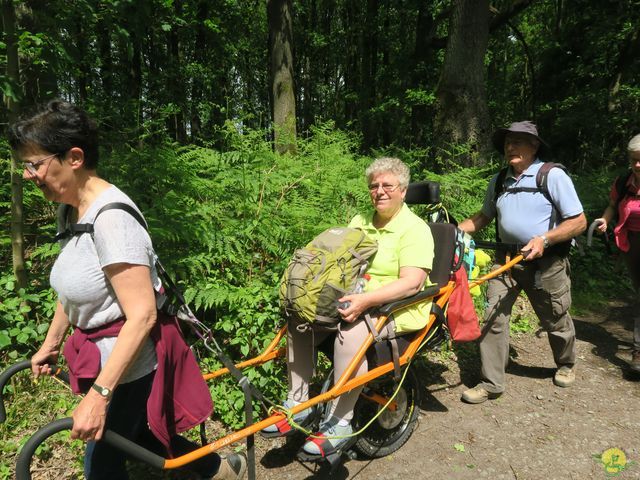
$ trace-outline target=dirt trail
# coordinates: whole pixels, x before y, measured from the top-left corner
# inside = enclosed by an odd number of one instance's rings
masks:
[[[566,389],[555,387],[552,382],[554,366],[546,335],[525,334],[512,338],[512,361],[508,370],[507,391],[498,399],[478,405],[467,405],[460,401],[461,392],[478,381],[477,356],[468,349],[459,354],[459,361],[434,359],[422,367],[421,373],[426,379],[419,425],[409,441],[393,455],[372,461],[349,460],[331,476],[324,470],[313,470],[295,460],[295,455],[285,447],[279,450],[282,440],[258,441],[258,478],[267,480],[332,478],[339,479],[514,479],[518,480],[595,479],[609,478],[600,459],[603,452],[612,448],[622,449],[627,459],[626,467],[613,478],[640,480],[640,378],[627,370],[632,332],[631,311],[623,304],[610,304],[605,313],[574,317],[578,337],[577,350],[579,360],[576,385]]]
[[[576,385],[567,389],[555,387],[552,382],[554,367],[546,335],[526,334],[512,337],[512,361],[508,370],[507,390],[500,398],[477,405],[464,404],[459,400],[463,389],[476,384],[479,372],[477,348],[468,346],[457,350],[457,359],[434,353],[417,365],[423,385],[419,424],[409,441],[394,454],[377,460],[349,460],[331,475],[295,460],[296,445],[283,446],[283,439],[266,440],[256,436],[258,480],[309,479],[433,479],[461,480],[494,479],[525,480],[640,479],[640,375],[631,374],[627,368],[632,334],[632,311],[623,303],[612,303],[598,313],[574,317],[577,334],[578,367]],[[69,450],[60,449],[45,470],[39,468],[33,479],[44,480],[75,478],[80,474]],[[621,450],[628,458],[624,470],[608,477],[601,459],[603,452],[613,448]],[[193,476],[187,473],[171,474],[152,471],[142,465],[132,465],[131,478],[137,480],[176,478],[193,480]]]

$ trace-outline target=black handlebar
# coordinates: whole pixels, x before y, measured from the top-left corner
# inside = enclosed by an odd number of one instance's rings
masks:
[[[587,236],[587,246],[590,247],[592,246],[593,234],[596,228],[603,223],[601,219],[595,219],[590,225],[588,229]],[[603,234],[603,240],[607,253],[610,254],[612,253],[608,233],[606,230]]]
[[[53,421],[37,431],[28,439],[19,453],[16,464],[16,480],[31,480],[31,475],[30,468],[33,456],[38,446],[49,437],[64,430],[71,430],[73,426],[73,422],[72,418],[64,418]],[[108,430],[104,432],[103,441],[115,447],[124,452],[131,457],[148,464],[157,469],[163,469],[164,465],[165,459],[155,454],[114,432]]]
[[[477,248],[485,248],[498,251],[505,251],[513,253],[519,253],[526,244],[497,242],[491,241],[475,240],[474,243]]]
[[[12,376],[23,370],[31,369],[31,364],[30,360],[25,360],[12,365],[0,374],[0,423],[4,423],[6,419],[6,411],[4,403],[4,388]],[[55,365],[51,365],[52,375],[60,379],[68,384],[69,382],[68,374]]]
[[[16,480],[31,480],[30,468],[33,456],[38,446],[49,437],[63,430],[71,430],[73,426],[73,421],[70,417],[53,421],[34,433],[25,443],[18,456],[16,466]],[[148,464],[158,469],[164,469],[165,458],[154,453],[114,432],[106,430],[102,440],[124,452],[129,456]],[[4,388],[12,376],[21,371],[31,369],[31,360],[25,360],[12,365],[0,374],[0,424],[6,420],[6,411],[4,403]],[[52,375],[68,383],[69,379],[67,373],[62,371],[55,365],[51,365]]]
[[[4,423],[6,419],[6,410],[4,404],[4,387],[11,377],[18,372],[26,369],[31,367],[31,363],[28,359],[24,361],[20,362],[13,365],[0,374],[0,423]]]
[[[588,229],[587,238],[587,246],[591,248],[592,244],[593,234],[596,228],[604,222],[600,219],[595,219],[590,225]],[[605,237],[605,242],[609,243],[608,242],[608,233],[604,232]]]

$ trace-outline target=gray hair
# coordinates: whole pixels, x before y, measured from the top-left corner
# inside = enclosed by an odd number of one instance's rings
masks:
[[[368,181],[375,174],[385,173],[389,172],[395,175],[398,179],[400,187],[404,189],[408,186],[410,179],[410,174],[409,167],[403,162],[400,159],[391,157],[382,157],[373,161],[365,171],[365,175]]]
[[[640,134],[637,135],[635,135],[629,142],[627,148],[629,152],[639,152],[640,150]]]

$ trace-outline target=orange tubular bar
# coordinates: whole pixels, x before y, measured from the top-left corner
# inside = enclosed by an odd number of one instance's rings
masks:
[[[385,406],[390,399],[374,392],[370,395],[368,395],[363,393],[362,392],[360,396],[372,402],[377,403],[382,406]],[[387,408],[391,411],[396,411],[398,406],[397,402],[391,401]]]
[[[370,331],[368,336],[347,369],[330,390],[292,408],[290,412],[294,414],[311,407],[334,399],[345,393],[393,370],[393,361],[377,367],[355,378],[348,380],[374,340],[373,336]],[[284,416],[280,413],[276,413],[265,419],[219,439],[207,445],[182,456],[165,460],[164,469],[173,469],[181,467],[233,443],[243,440],[248,436],[256,433],[263,429],[280,421]],[[400,364],[404,366],[415,353],[435,321],[435,315],[431,314],[427,324],[411,342],[406,352],[400,358]],[[261,364],[265,358],[272,356],[276,352],[270,352],[284,334],[286,326],[281,329],[276,338],[259,357],[239,364],[238,367]],[[443,308],[456,285],[452,281],[446,286],[440,289],[436,303]],[[389,317],[380,316],[375,329],[380,330]],[[226,373],[226,368],[207,375],[208,378],[213,378]]]
[[[292,408],[290,412],[294,414],[311,407],[334,399],[347,392],[387,373],[394,369],[393,362],[381,365],[355,378],[350,378],[359,363],[374,340],[373,336],[371,331],[344,373],[330,390]],[[233,443],[240,441],[279,421],[283,418],[283,414],[275,413],[268,418],[230,434],[185,455],[171,459],[165,459],[164,469],[173,469],[181,467]],[[286,324],[280,330],[274,339],[260,356],[235,365],[239,368],[260,365],[285,353],[286,347],[275,349],[286,333]],[[435,315],[431,313],[427,324],[415,337],[399,360],[400,365],[406,365],[415,354],[432,327],[436,319]],[[518,255],[508,263],[471,283],[470,287],[480,284],[505,272],[523,259],[523,255]],[[443,308],[456,287],[454,282],[450,282],[433,297],[438,305]],[[213,379],[229,372],[225,367],[212,373],[203,375],[205,379]],[[382,328],[389,318],[382,315],[375,326],[378,331]],[[377,403],[387,402],[381,397],[371,399]]]
[[[488,280],[496,277],[500,275],[506,271],[510,269],[515,265],[520,262],[524,259],[523,255],[519,254],[504,265],[495,270],[490,272],[482,277],[478,278],[469,284],[469,288],[472,288],[483,283]]]
[[[240,369],[252,366],[261,365],[277,357],[284,356],[286,349],[284,347],[274,350],[284,336],[287,328],[285,324],[279,331],[276,336],[260,355],[249,360],[236,364],[236,368]],[[206,380],[212,379],[223,375],[229,373],[229,370],[225,367],[211,373],[204,374],[203,377]]]

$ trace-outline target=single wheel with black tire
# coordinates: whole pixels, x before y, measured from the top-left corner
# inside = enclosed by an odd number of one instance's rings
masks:
[[[407,442],[417,425],[419,415],[420,387],[417,376],[412,368],[410,368],[393,401],[393,406],[384,410],[358,438],[353,447],[359,453],[369,458],[378,458],[386,456],[396,451]],[[379,402],[383,399],[389,399],[398,388],[398,384],[391,375],[386,375],[369,383],[355,406],[353,424],[354,432],[362,429],[384,406]]]

